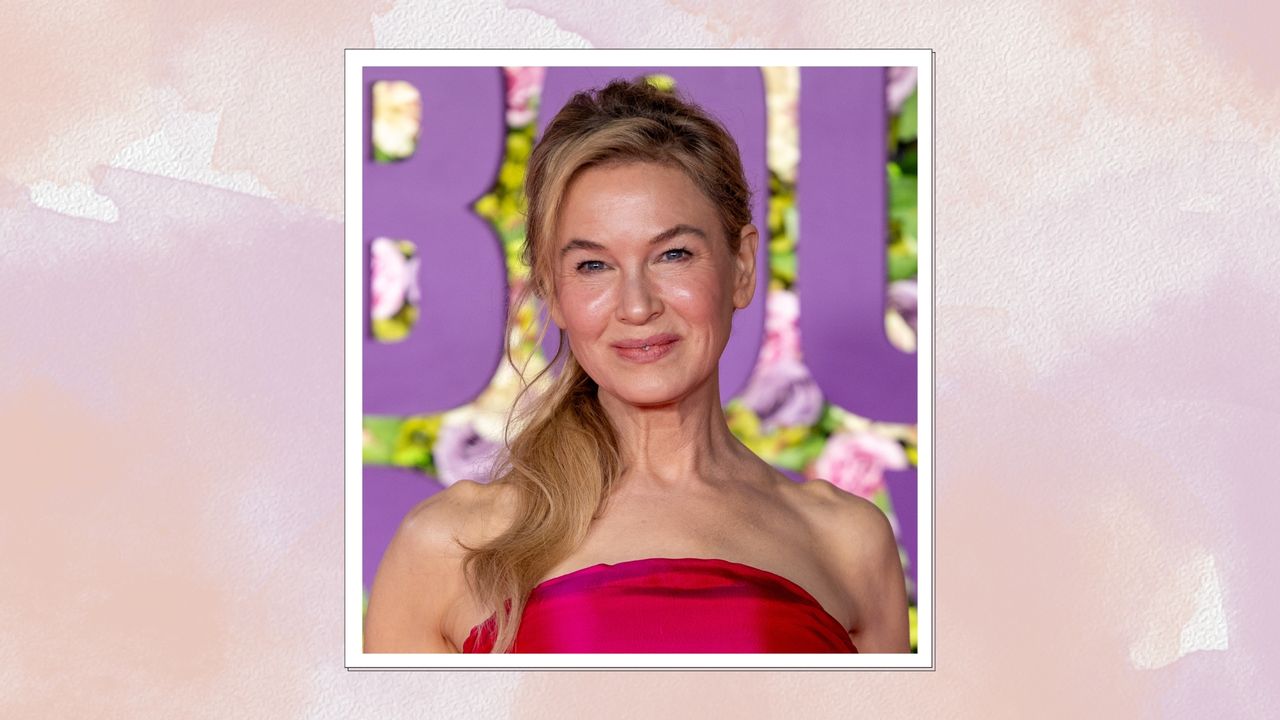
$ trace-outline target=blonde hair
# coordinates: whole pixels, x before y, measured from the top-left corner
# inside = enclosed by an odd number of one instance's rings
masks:
[[[492,481],[515,489],[512,523],[503,533],[478,547],[467,547],[463,565],[469,587],[476,598],[495,613],[496,633],[492,652],[506,652],[513,644],[528,596],[544,575],[582,543],[591,521],[600,515],[623,468],[617,433],[597,398],[598,387],[576,361],[562,332],[556,355],[542,372],[524,387],[516,405],[523,408],[508,420],[508,441]],[[531,154],[524,187],[528,204],[523,260],[531,271],[525,293],[511,302],[510,324],[529,293],[542,300],[555,297],[556,225],[568,184],[585,168],[617,163],[650,162],[681,168],[716,208],[731,252],[739,252],[741,227],[751,222],[751,195],[735,141],[719,123],[697,105],[638,78],[633,81],[615,80],[601,89],[576,93],[553,119]],[[558,376],[525,408],[521,401],[563,357],[563,366]],[[523,429],[513,438],[509,436],[516,421]]]

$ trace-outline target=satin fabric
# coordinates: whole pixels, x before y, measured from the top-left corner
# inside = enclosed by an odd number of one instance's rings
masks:
[[[511,653],[807,653],[858,652],[845,629],[805,589],[779,575],[743,564],[707,558],[649,558],[613,564],[595,565],[542,582],[531,592]],[[494,645],[494,617],[473,628],[463,647],[463,653],[488,653]]]

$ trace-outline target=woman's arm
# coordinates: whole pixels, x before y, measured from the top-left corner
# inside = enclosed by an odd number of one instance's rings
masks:
[[[477,486],[464,480],[416,505],[405,517],[382,558],[370,593],[364,628],[364,651],[368,653],[401,653],[456,652],[446,633],[446,619],[462,597],[463,582],[461,564],[463,550],[454,539],[475,502]]]
[[[887,517],[873,503],[862,501],[863,507],[857,509],[858,518],[855,526],[860,528],[860,547],[857,552],[861,588],[853,588],[858,599],[859,617],[858,627],[849,635],[861,653],[910,653],[908,610],[905,580],[895,537]]]

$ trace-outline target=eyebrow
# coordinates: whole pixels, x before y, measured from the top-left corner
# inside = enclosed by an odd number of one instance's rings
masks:
[[[695,235],[706,241],[708,234],[696,226],[680,223],[661,232],[650,239],[648,245],[654,245],[659,244],[680,235],[689,234]],[[606,249],[604,245],[590,240],[576,238],[569,241],[561,250],[561,257],[575,249],[598,250]]]

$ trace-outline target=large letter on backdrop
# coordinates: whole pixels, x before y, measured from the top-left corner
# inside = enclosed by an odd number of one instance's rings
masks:
[[[395,164],[374,164],[370,159],[371,102],[365,105],[364,217],[365,273],[364,410],[365,414],[414,415],[441,412],[471,402],[493,377],[503,350],[507,281],[502,248],[488,221],[476,215],[470,206],[492,186],[505,147],[504,84],[501,68],[367,68],[364,77],[366,92],[376,80],[406,80],[418,88],[422,98],[421,135],[416,154]],[[373,239],[380,236],[413,241],[418,246],[421,268],[421,319],[405,341],[385,345],[369,335],[368,248]]]
[[[797,202],[801,226],[797,257],[801,340],[805,360],[828,401],[858,415],[879,421],[910,424],[917,422],[916,357],[893,348],[885,334],[887,215],[886,178],[886,121],[883,68],[803,68],[801,73],[800,162],[797,177]]]

